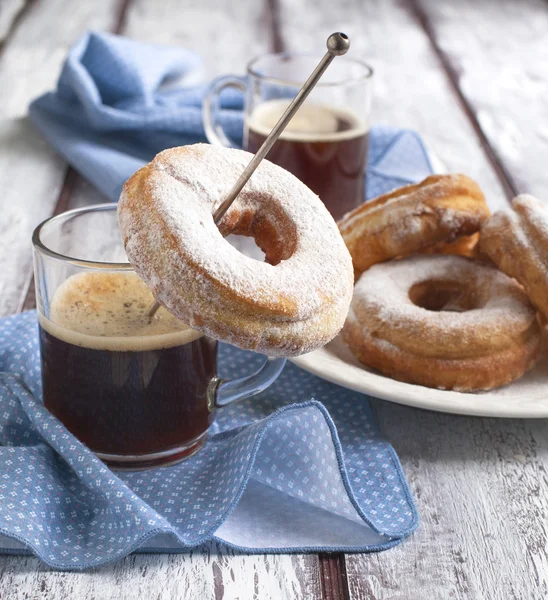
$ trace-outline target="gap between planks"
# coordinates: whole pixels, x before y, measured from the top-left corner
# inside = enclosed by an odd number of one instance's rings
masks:
[[[349,600],[350,596],[345,559],[344,553],[319,553],[319,560],[322,598],[326,600]]]
[[[66,175],[54,209],[51,216],[56,216],[67,210],[74,187],[80,176],[72,167],[68,166],[66,171]],[[21,300],[18,304],[16,313],[35,308],[36,302],[34,283],[34,276],[31,269],[21,295]],[[117,34],[121,32],[125,25],[126,19],[132,0],[119,0],[119,5],[114,26],[112,31]],[[28,4],[18,15],[17,20],[27,9],[30,4],[34,4],[37,0],[29,0]]]
[[[269,22],[271,30],[271,51],[277,53],[285,51],[283,39],[281,32],[280,17],[279,18],[280,9],[278,0],[266,0],[266,8],[270,18]]]
[[[25,16],[28,11],[36,4],[37,0],[27,0],[21,7],[13,16],[6,33],[0,39],[0,54],[2,49],[7,45],[19,23]]]
[[[410,7],[418,23],[428,37],[433,49],[439,60],[443,71],[446,75],[457,100],[479,140],[485,156],[495,171],[509,202],[519,193],[518,188],[500,156],[490,143],[477,118],[476,112],[460,88],[458,75],[447,56],[438,43],[434,31],[427,13],[419,4],[417,0],[407,0]]]

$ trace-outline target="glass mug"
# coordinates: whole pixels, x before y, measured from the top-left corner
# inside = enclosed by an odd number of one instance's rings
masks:
[[[265,359],[263,366],[253,375],[229,381],[221,380],[217,374],[217,342],[183,324],[162,307],[151,321],[147,315],[147,309],[153,299],[152,294],[128,263],[118,227],[116,204],[103,204],[69,211],[44,221],[33,233],[35,281],[39,324],[44,405],[78,438],[112,468],[133,469],[172,464],[192,455],[202,446],[217,409],[238,400],[257,394],[274,382],[284,366],[285,359]]]
[[[332,63],[266,157],[295,175],[318,195],[335,219],[339,218],[365,201],[364,192],[373,70],[366,64],[354,59],[339,56]],[[236,146],[226,135],[219,121],[219,95],[227,87],[233,87],[245,94],[244,127],[244,148],[253,153],[258,150],[277,121],[318,63],[318,57],[283,53],[265,55],[253,60],[247,67],[247,79],[229,76],[219,78],[213,82],[204,100],[203,121],[206,135],[210,143],[232,147]]]

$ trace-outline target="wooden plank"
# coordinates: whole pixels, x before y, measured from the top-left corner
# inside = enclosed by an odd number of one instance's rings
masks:
[[[375,70],[373,110],[373,122],[412,128],[418,131],[449,171],[465,173],[477,180],[483,189],[492,208],[506,205],[505,194],[494,170],[487,159],[481,144],[453,92],[450,83],[428,38],[410,9],[397,0],[374,0],[364,3],[359,0],[341,0],[335,3],[328,0],[279,0],[279,15],[282,41],[287,50],[317,52],[319,57],[324,50],[326,37],[335,30],[345,31],[351,38],[351,56],[370,62]]]
[[[128,15],[125,33],[131,37],[151,42],[177,45],[197,51],[202,57],[204,64],[204,74],[206,78],[228,73],[243,74],[248,61],[257,55],[271,50],[271,19],[268,2],[240,2],[226,3],[209,0],[197,2],[190,0],[164,0],[152,2],[145,0],[134,0]]]
[[[25,117],[29,102],[38,95],[54,87],[68,47],[89,28],[103,29],[112,27],[116,14],[117,1],[103,0],[91,3],[75,3],[70,0],[48,0],[48,2],[33,3],[18,21],[0,55],[0,186],[2,190],[0,232],[0,316],[18,311],[23,304],[32,272],[31,234],[37,224],[52,213],[64,181],[66,169],[65,164],[34,130]],[[71,15],[63,20],[63,27],[58,27],[59,15]]]
[[[548,92],[548,3],[544,0],[481,0],[463,0],[456,3],[449,0],[414,0],[426,29],[460,91],[463,101],[477,122],[482,134],[492,147],[495,155],[515,192],[528,192],[548,199],[548,171],[545,164],[548,153],[548,106],[546,99]]]
[[[23,600],[44,598],[88,600],[133,600],[137,598],[153,598],[157,600],[185,599],[192,600],[198,599],[232,600],[236,598],[269,600],[322,598],[317,569],[303,556],[285,556],[283,562],[268,556],[261,560],[254,556],[238,555],[227,551],[220,552],[217,546],[183,555],[168,554],[144,555],[133,555],[114,564],[90,572],[78,573],[55,572],[45,568],[36,558],[4,557],[0,564],[0,574],[3,590],[9,590],[9,600]]]
[[[51,214],[54,216],[62,213],[70,208],[74,208],[71,204],[73,189],[77,183],[84,183],[83,178],[71,167],[65,164],[65,178],[60,190],[56,203]],[[34,281],[34,277],[31,269],[20,295],[20,299],[16,312],[32,309],[36,307],[36,299]],[[110,0],[112,3],[117,1],[117,5],[113,21],[115,24],[113,28],[113,33],[119,33],[125,24],[125,17],[129,4],[132,0]],[[95,194],[101,199],[96,200],[98,204],[104,200],[99,194]]]
[[[206,553],[194,553],[190,559],[188,555],[173,555],[161,557],[154,555],[131,557],[104,571],[110,582],[110,587],[95,588],[87,597],[118,598],[148,596],[164,598],[176,597],[229,599],[237,597],[246,598],[321,598],[320,563],[316,555],[266,555],[248,556],[240,555],[217,548],[215,559]],[[166,0],[151,2],[144,0],[133,0],[126,14],[122,32],[135,39],[150,42],[178,45],[195,50],[203,57],[202,79],[228,73],[242,74],[248,61],[255,55],[270,51],[272,42],[269,6],[265,3],[236,3],[230,6],[211,0],[204,0],[197,4],[191,0]],[[73,208],[105,201],[90,184],[77,178],[68,207]],[[84,576],[70,574],[69,579],[78,583]],[[75,582],[72,591],[62,598],[77,597]],[[136,573],[136,565],[148,575],[144,578]],[[171,583],[164,589],[160,576]],[[38,586],[34,579],[31,585]]]
[[[347,556],[346,561],[351,597],[398,600],[425,598],[432,600],[460,599],[523,600],[546,598],[548,594],[548,561],[545,550],[547,542],[548,486],[546,472],[548,452],[548,425],[545,420],[534,422],[520,420],[459,417],[418,410],[376,400],[376,405],[384,431],[397,450],[417,501],[421,522],[419,530],[399,547],[377,555]]]
[[[8,34],[17,17],[24,7],[27,1],[28,0],[3,0],[0,4],[0,44],[2,43]]]

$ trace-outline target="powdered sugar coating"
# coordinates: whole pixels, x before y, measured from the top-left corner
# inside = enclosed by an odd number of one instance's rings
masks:
[[[380,321],[391,324],[395,327],[404,327],[407,321],[412,321],[426,330],[434,330],[436,336],[456,331],[463,335],[469,329],[487,325],[492,333],[514,327],[518,332],[528,326],[535,315],[535,311],[513,281],[504,274],[491,266],[457,256],[432,255],[415,257],[372,266],[357,282],[354,293],[353,308],[359,310],[366,307],[375,311]],[[426,282],[452,281],[478,290],[477,308],[460,312],[451,310],[431,311],[416,305],[410,299],[409,292],[414,285]]]
[[[535,310],[518,284],[492,266],[459,256],[437,255],[423,255],[376,265],[364,273],[356,285],[354,297],[343,332],[343,337],[360,361],[396,379],[433,387],[471,391],[498,387],[516,379],[533,366],[538,355],[540,338]]]
[[[220,224],[224,233],[252,233],[265,246],[266,254],[278,264],[262,263],[243,255],[226,241],[211,216],[252,157],[248,152],[200,144],[164,151],[126,183],[119,205],[119,219],[127,254],[134,268],[150,287],[157,299],[179,318],[198,330],[241,347],[252,349],[272,355],[292,355],[310,351],[329,341],[342,327],[352,295],[352,274],[351,259],[333,220],[319,198],[288,172],[264,160]]]
[[[542,233],[548,238],[548,209],[542,201],[535,197],[529,194],[522,194],[514,197],[513,204],[514,208],[522,207],[527,213],[528,218],[535,228]]]
[[[513,203],[514,211],[507,213],[511,227],[519,243],[527,253],[529,258],[534,262],[537,268],[545,274],[545,281],[548,286],[548,210],[541,201],[532,195],[523,194],[514,198]],[[494,225],[497,221],[498,214],[494,214]]]
[[[460,236],[470,235],[477,232],[489,213],[483,194],[476,183],[464,175],[431,175],[420,183],[404,186],[381,196],[351,211],[339,223],[339,228],[352,257],[357,276],[375,264],[395,258],[411,255],[440,242],[449,242]]]
[[[534,305],[544,314],[548,315],[548,209],[541,201],[531,195],[523,194],[513,199],[513,210],[496,212],[483,226],[480,240],[481,248],[497,265],[502,271],[515,278],[522,284]]]

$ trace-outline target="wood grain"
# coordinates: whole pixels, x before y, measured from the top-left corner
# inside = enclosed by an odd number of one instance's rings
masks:
[[[548,569],[545,549],[547,544],[548,486],[546,474],[548,425],[545,421],[531,422],[515,420],[460,417],[423,411],[379,401],[374,401],[384,431],[398,452],[418,505],[421,521],[420,529],[399,547],[377,555],[347,555],[346,561],[351,597],[399,600],[414,598],[447,599],[529,600],[546,598]]]
[[[20,310],[25,300],[32,269],[31,234],[37,224],[52,213],[65,178],[66,165],[35,131],[25,117],[28,105],[36,96],[54,87],[61,66],[69,46],[88,28],[112,28],[116,3],[109,0],[101,0],[91,3],[75,3],[70,0],[49,0],[41,3],[32,3],[17,23],[0,55],[0,189],[2,189],[0,231],[0,316]],[[58,26],[59,15],[70,14],[70,19],[64,19],[62,28]]]
[[[434,42],[446,61],[465,101],[502,166],[515,192],[528,192],[548,199],[548,171],[545,166],[548,149],[548,17],[548,3],[544,0],[462,0],[455,2],[448,0],[413,0],[421,11]]]
[[[65,174],[65,178],[60,190],[57,200],[51,213],[52,216],[58,215],[75,206],[71,206],[73,190],[76,184],[85,180],[70,166],[66,164]],[[20,302],[18,306],[18,311],[35,308],[36,304],[36,298],[34,280],[32,272],[28,276],[27,281],[23,287],[20,296]],[[109,0],[112,2],[116,2],[113,23],[114,21],[113,32],[118,34],[125,25],[125,19],[129,5],[132,0]],[[102,198],[96,202],[103,202]]]
[[[428,38],[410,8],[396,0],[371,0],[364,4],[361,0],[341,0],[335,3],[328,0],[278,0],[280,7],[280,23],[282,40],[287,49],[322,53],[327,36],[335,30],[345,31],[352,39],[349,55],[370,62],[375,70],[373,109],[373,122],[416,129],[449,171],[465,173],[477,180],[485,192],[489,205],[493,208],[506,205],[505,194],[494,171],[486,157],[480,142],[454,94],[450,83]]]
[[[238,599],[283,600],[321,598],[321,594],[317,564],[312,563],[302,556],[263,557],[239,555],[226,550],[222,551],[214,544],[209,547],[183,555],[167,554],[157,555],[132,555],[112,565],[84,573],[64,573],[49,570],[36,558],[4,557],[0,563],[1,590],[9,590],[9,600],[77,599],[82,600],[128,600],[152,598],[156,600],[186,599],[191,600],[201,599],[230,600]],[[5,597],[0,590],[0,597]]]
[[[134,0],[127,16],[127,25],[123,32],[133,38],[152,42],[179,45],[198,52],[202,56],[204,66],[203,75],[206,80],[217,75],[230,73],[243,74],[247,63],[256,55],[270,51],[272,47],[271,18],[268,3],[261,1],[243,1],[227,3],[210,0],[163,0],[151,2],[147,0]]]
[[[423,519],[420,529],[398,548],[378,554],[346,556],[346,568],[350,597],[399,600],[419,598],[440,599],[539,600],[548,596],[547,532],[548,498],[548,434],[546,421],[477,419],[430,413],[375,400],[380,423],[400,455]],[[418,129],[449,169],[466,172],[480,181],[493,208],[504,203],[503,189],[427,35],[410,6],[396,0],[344,1],[271,0],[228,3],[135,0],[122,24],[128,34],[139,39],[189,46],[204,54],[204,77],[226,72],[241,72],[248,59],[273,45],[322,52],[325,37],[334,30],[345,30],[352,36],[353,50],[376,67],[375,120]],[[0,208],[0,315],[15,311],[21,304],[31,267],[30,234],[35,225],[52,212],[66,176],[66,165],[40,140],[23,117],[29,100],[53,85],[68,46],[87,28],[112,29],[119,16],[116,2],[75,3],[68,0],[43,0],[26,9],[0,55]],[[477,115],[478,124],[517,187],[541,194],[547,171],[537,158],[546,154],[546,115],[542,112],[547,83],[545,46],[539,47],[546,24],[541,0],[439,2],[420,0],[438,47],[453,67],[463,96]],[[35,558],[0,557],[0,597],[21,598],[102,598],[312,598],[345,597],[344,569],[326,558],[322,578],[316,556],[243,556],[214,547],[183,555],[134,555],[109,567],[82,574],[51,572]],[[103,200],[88,184],[77,178],[67,200],[73,207]],[[67,15],[59,28],[59,15]]]
[[[27,0],[3,0],[0,3],[0,45],[8,34],[15,20],[24,7]]]
[[[347,575],[346,571],[345,558],[343,553],[331,553],[329,554],[323,553],[319,555],[321,582],[322,599],[339,600],[349,600],[349,593]]]

